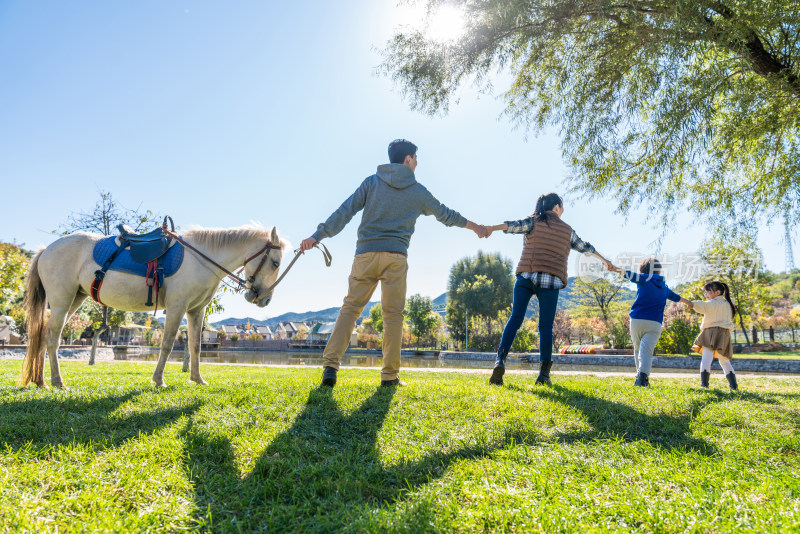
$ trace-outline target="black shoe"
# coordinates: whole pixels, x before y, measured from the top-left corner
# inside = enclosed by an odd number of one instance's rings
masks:
[[[539,384],[550,385],[551,383],[550,376],[549,376],[553,361],[548,361],[546,362],[541,362],[540,365],[539,374],[537,377],[535,384]]]
[[[329,366],[325,366],[323,372],[323,377],[321,385],[329,387],[334,387],[337,381],[337,369]]]
[[[402,382],[401,382],[398,376],[397,378],[396,378],[392,380],[381,380],[381,387],[387,387],[402,386],[406,384]]]
[[[730,387],[731,390],[734,391],[738,390],[738,386],[735,374],[734,372],[731,372],[726,375],[725,375],[729,383]]]
[[[498,385],[502,386],[504,384],[503,377],[505,370],[504,366],[496,366],[493,370],[490,378],[489,383],[493,385]]]
[[[634,386],[645,387],[649,387],[649,378],[647,373],[639,372],[637,375],[636,380],[634,384]]]
[[[708,371],[701,371],[700,375],[701,379],[701,387],[706,388],[710,387],[709,386],[710,372]]]
[[[503,347],[499,347],[498,351],[494,369],[488,383],[495,385],[503,385],[503,377],[505,370],[505,361],[508,353],[508,349]]]

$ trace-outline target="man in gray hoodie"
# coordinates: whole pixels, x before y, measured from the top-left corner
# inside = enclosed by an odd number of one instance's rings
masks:
[[[301,250],[306,251],[323,238],[336,236],[358,211],[364,210],[358,230],[356,252],[349,280],[349,287],[332,334],[323,353],[324,365],[322,385],[334,387],[341,357],[347,348],[356,322],[380,281],[384,330],[383,343],[383,367],[381,373],[381,386],[394,386],[400,384],[399,373],[405,299],[406,295],[407,251],[417,218],[421,215],[432,215],[444,225],[471,229],[481,238],[489,235],[485,227],[469,221],[457,212],[444,206],[423,186],[415,180],[414,171],[417,166],[417,146],[405,139],[397,139],[388,145],[390,163],[378,166],[377,173],[365,179],[357,189],[312,235],[301,243]]]

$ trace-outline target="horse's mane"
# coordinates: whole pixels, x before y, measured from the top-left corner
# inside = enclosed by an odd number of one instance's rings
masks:
[[[260,223],[252,223],[241,227],[231,228],[213,228],[193,227],[183,233],[183,236],[190,239],[200,245],[213,249],[219,249],[229,245],[233,245],[254,239],[266,240],[270,238],[271,234],[273,228],[264,228]],[[288,245],[288,242],[281,238],[281,245],[284,249]]]

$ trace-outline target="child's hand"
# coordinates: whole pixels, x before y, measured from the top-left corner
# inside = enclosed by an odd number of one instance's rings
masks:
[[[692,309],[694,308],[694,304],[690,301],[689,300],[682,297],[681,298],[680,303],[684,304],[685,305],[689,308]]]

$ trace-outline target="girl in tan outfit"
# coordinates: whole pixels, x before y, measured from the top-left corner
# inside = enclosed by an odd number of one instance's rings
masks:
[[[695,340],[693,348],[702,355],[701,366],[701,386],[707,388],[709,383],[712,359],[717,357],[732,390],[739,389],[731,362],[733,353],[730,338],[730,334],[734,327],[733,320],[736,308],[730,298],[730,292],[728,287],[725,283],[717,281],[711,281],[704,286],[704,295],[707,301],[691,301],[690,307],[704,315],[701,325],[701,332]]]

